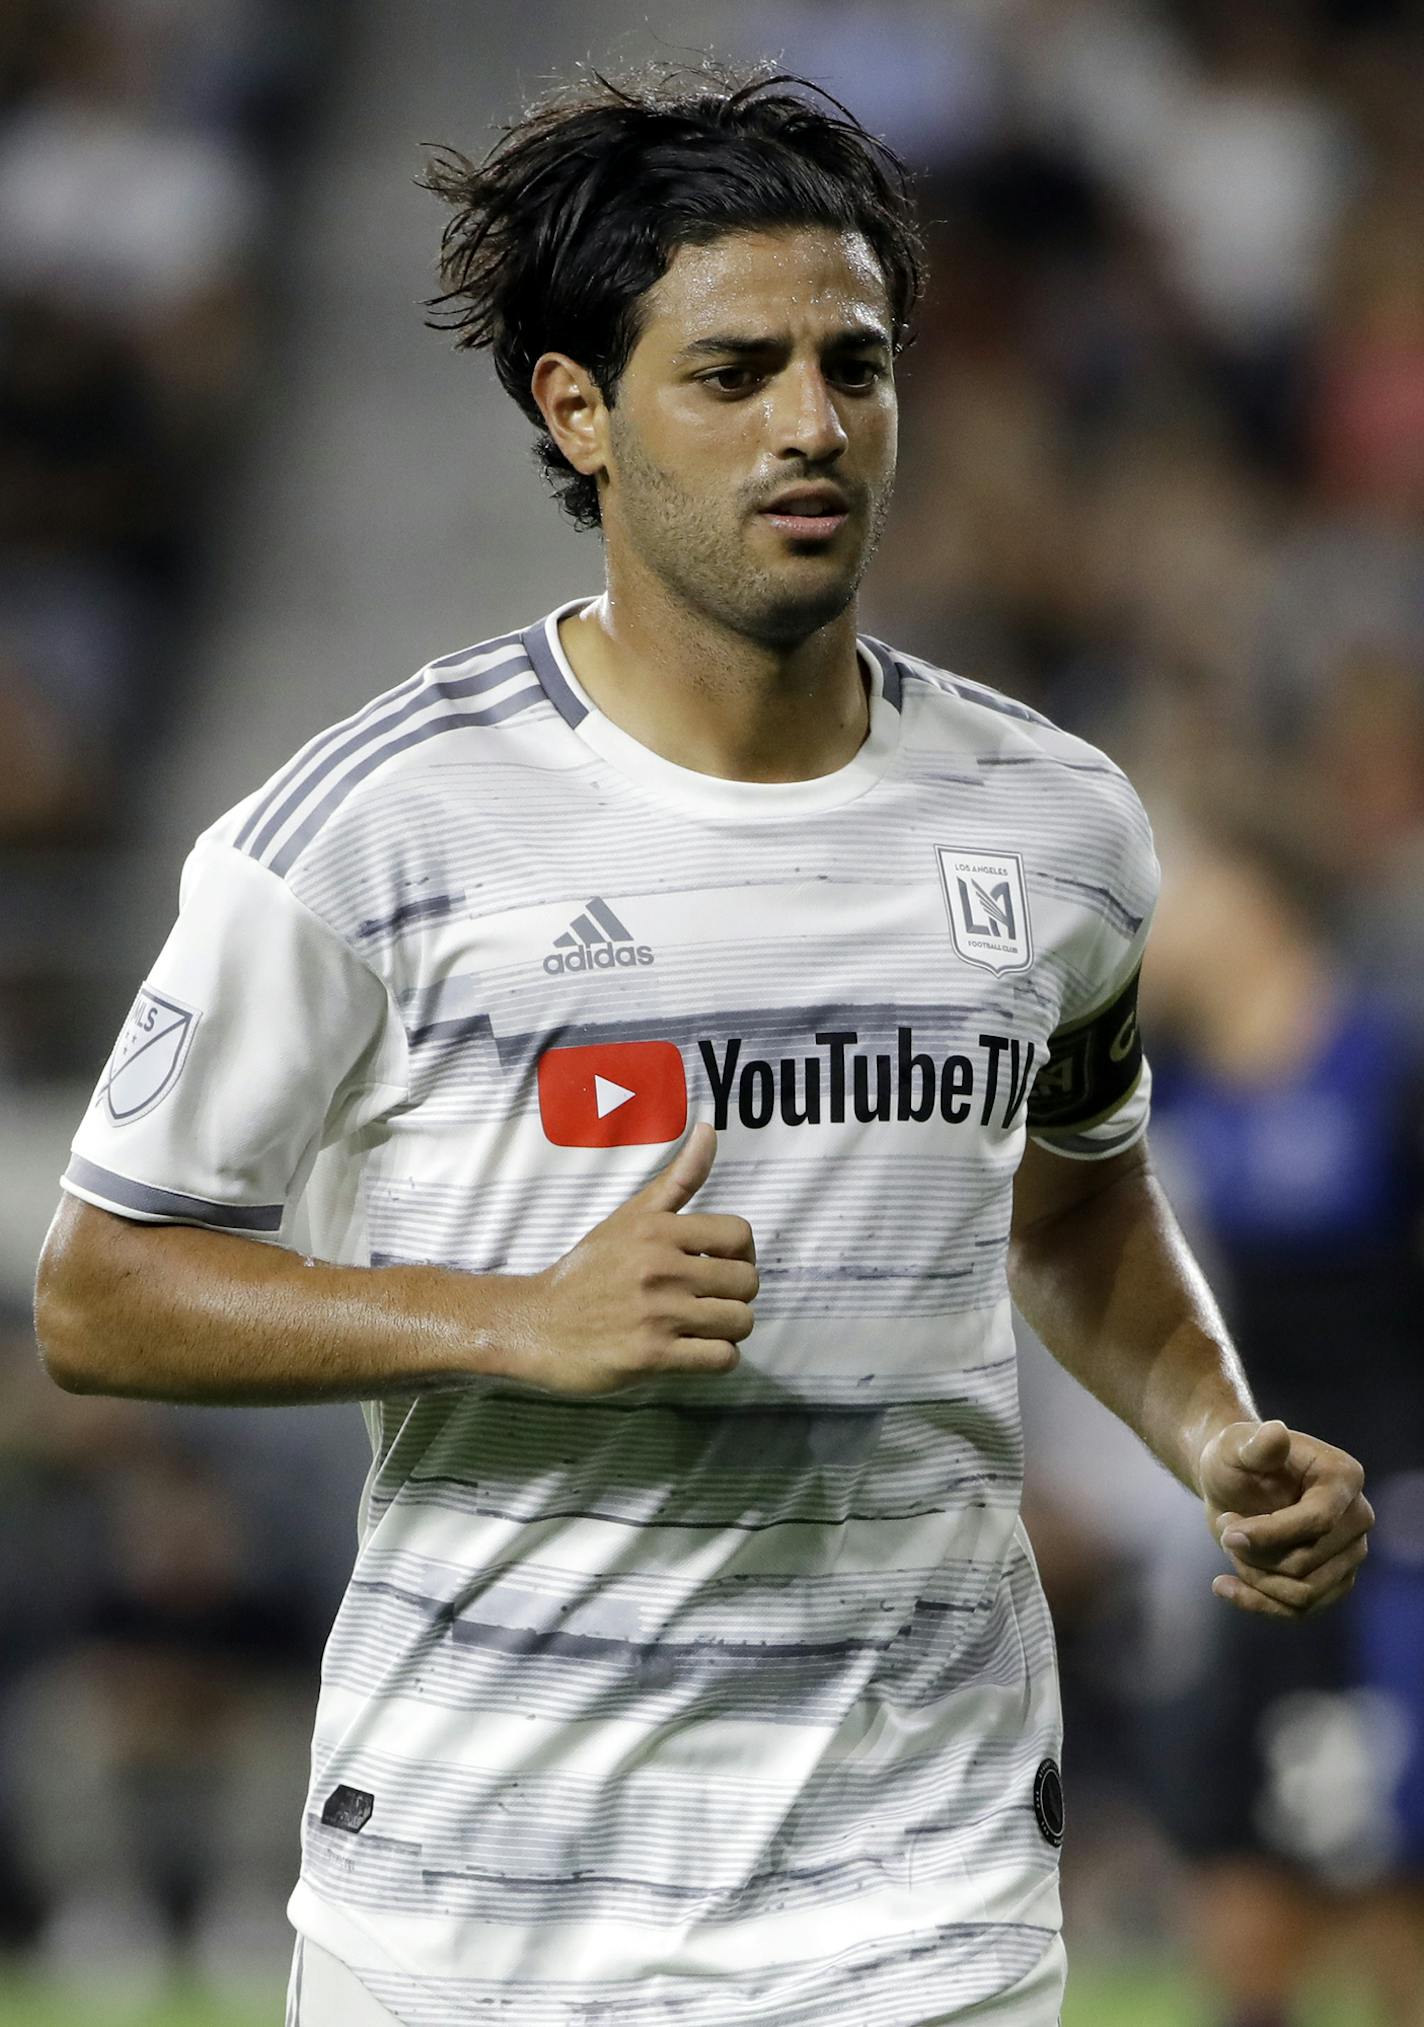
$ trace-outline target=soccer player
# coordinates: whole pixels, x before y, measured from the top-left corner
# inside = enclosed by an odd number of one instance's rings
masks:
[[[850,118],[791,79],[705,73],[569,88],[514,123],[484,163],[441,155],[427,181],[449,203],[440,304],[464,344],[489,347],[565,509],[604,538],[606,589],[436,662],[319,737],[197,841],[175,928],[140,993],[79,1131],[38,1281],[38,1326],[50,1372],[66,1388],[206,1402],[363,1401],[374,1445],[354,1573],[325,1652],[287,2014],[297,2026],[927,2027],[934,2022],[1050,2027],[1061,2004],[1059,1715],[1051,1628],[1018,1511],[1021,1464],[1009,1291],[1057,1356],[1198,1495],[1230,1561],[1216,1587],[1243,1610],[1297,1619],[1349,1589],[1372,1517],[1352,1457],[1259,1412],[1148,1166],[1135,989],[1157,874],[1144,813],[1112,762],[1005,697],[856,634],[855,594],[889,507],[897,441],[894,367],[922,281],[916,229],[900,166]]]

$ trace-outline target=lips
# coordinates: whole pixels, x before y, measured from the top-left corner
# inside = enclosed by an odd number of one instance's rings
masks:
[[[829,486],[803,486],[789,489],[778,495],[761,510],[761,515],[782,532],[796,539],[827,540],[836,533],[848,517],[849,504],[839,489]]]

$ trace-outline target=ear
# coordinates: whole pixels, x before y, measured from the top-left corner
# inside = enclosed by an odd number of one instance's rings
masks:
[[[531,390],[553,440],[574,469],[584,475],[596,476],[607,470],[606,431],[607,411],[597,386],[585,369],[567,355],[550,351],[540,356],[532,371]]]

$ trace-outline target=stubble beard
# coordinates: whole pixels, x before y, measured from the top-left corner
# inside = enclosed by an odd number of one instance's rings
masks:
[[[793,648],[840,616],[852,602],[880,539],[890,502],[890,486],[870,496],[870,525],[861,550],[839,574],[819,574],[819,582],[797,583],[794,561],[781,571],[753,564],[747,551],[747,507],[731,504],[722,513],[680,488],[674,475],[649,458],[632,430],[618,422],[615,410],[614,441],[619,466],[621,525],[637,558],[683,604],[716,625],[762,646]]]

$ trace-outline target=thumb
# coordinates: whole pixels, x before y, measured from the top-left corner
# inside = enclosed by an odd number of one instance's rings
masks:
[[[710,1122],[698,1121],[684,1140],[673,1160],[629,1198],[624,1208],[675,1212],[682,1209],[707,1180],[717,1150],[717,1134]]]
[[[1240,1464],[1248,1471],[1264,1473],[1279,1470],[1287,1462],[1290,1452],[1290,1432],[1284,1422],[1274,1419],[1259,1424],[1241,1444],[1238,1454]]]

